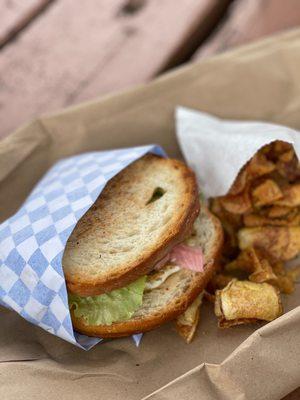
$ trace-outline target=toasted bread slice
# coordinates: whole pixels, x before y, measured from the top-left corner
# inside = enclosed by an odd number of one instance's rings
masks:
[[[156,289],[144,293],[142,306],[138,309],[130,320],[125,321],[108,325],[91,326],[86,324],[84,318],[76,318],[71,310],[74,329],[81,333],[91,336],[101,337],[105,338],[127,336],[131,334],[148,331],[153,329],[168,321],[172,320],[184,312],[187,308],[204,289],[211,277],[215,269],[216,261],[220,253],[223,241],[223,233],[219,220],[214,216],[203,206],[201,212],[194,225],[198,240],[196,244],[200,246],[203,250],[205,263],[204,272],[195,272],[186,269],[182,269],[169,277],[161,286]]]
[[[194,173],[184,164],[177,160],[162,158],[154,155],[148,154],[130,165],[109,182],[91,209],[82,217],[68,240],[63,259],[63,266],[68,288],[70,292],[83,296],[98,295],[126,285],[141,276],[146,274],[177,244],[183,241],[186,236],[190,233],[195,219],[199,212],[199,203],[197,185]]]

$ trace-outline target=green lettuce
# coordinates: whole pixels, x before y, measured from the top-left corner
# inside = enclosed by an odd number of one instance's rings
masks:
[[[142,304],[144,288],[145,288],[146,276],[144,276],[125,287],[114,290],[109,293],[96,296],[83,297],[69,293],[69,305],[70,309],[73,308],[75,317],[82,318],[90,325],[110,325],[115,322],[125,321],[131,318],[134,313]]]

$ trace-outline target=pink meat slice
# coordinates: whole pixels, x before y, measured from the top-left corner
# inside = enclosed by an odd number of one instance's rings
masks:
[[[203,253],[201,247],[193,247],[182,244],[179,244],[173,248],[171,252],[167,254],[164,258],[157,263],[154,268],[157,272],[159,270],[170,261],[175,264],[182,268],[183,268],[198,272],[204,272],[204,266]]]
[[[175,246],[171,252],[170,256],[170,260],[175,263],[182,268],[183,268],[198,272],[204,272],[204,266],[203,253],[201,247],[193,247],[182,244]]]

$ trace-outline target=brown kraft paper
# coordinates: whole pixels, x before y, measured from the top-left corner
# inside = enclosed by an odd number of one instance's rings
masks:
[[[295,294],[284,298],[285,315],[266,325],[242,326],[222,331],[218,329],[212,306],[206,302],[201,310],[201,320],[195,340],[187,346],[178,335],[171,323],[145,335],[138,349],[129,338],[108,341],[85,352],[31,325],[12,312],[0,309],[0,395],[4,400],[61,398],[65,400],[90,399],[147,399],[252,399],[278,400],[300,385],[300,310],[299,306],[300,288],[298,284]],[[205,111],[224,118],[261,120],[284,124],[300,130],[300,29],[285,34],[205,60],[198,64],[181,68],[156,80],[152,83],[115,96],[111,96],[40,118],[17,131],[0,143],[0,217],[2,221],[14,212],[43,173],[59,158],[85,151],[154,143],[160,143],[170,156],[181,157],[175,138],[174,108],[179,105]]]

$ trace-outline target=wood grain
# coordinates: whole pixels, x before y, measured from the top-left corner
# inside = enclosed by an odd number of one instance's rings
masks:
[[[49,4],[54,0],[2,0],[0,7],[0,48],[6,44],[10,40],[18,33],[44,9]]]
[[[300,5],[299,0],[241,0],[237,0],[232,3],[228,17],[215,33],[195,54],[194,59],[197,59],[219,53],[235,46],[244,44],[257,39],[295,27],[300,26]]]
[[[33,117],[75,103],[150,80],[166,67],[184,45],[197,33],[197,39],[215,24],[214,17],[217,8],[223,7],[227,0],[182,0],[174,5],[174,0],[129,1],[121,0],[90,0],[84,4],[70,0],[56,0],[48,10],[37,18],[19,36],[17,40],[5,46],[0,55],[0,116],[1,120],[0,135],[4,136],[22,123]]]

